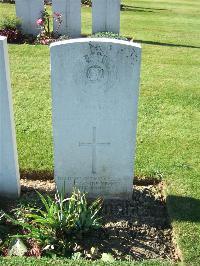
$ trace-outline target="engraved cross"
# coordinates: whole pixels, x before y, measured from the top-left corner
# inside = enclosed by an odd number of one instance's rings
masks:
[[[105,143],[101,143],[97,142],[96,131],[96,127],[93,127],[93,133],[92,142],[88,143],[83,143],[79,142],[79,146],[81,147],[82,146],[88,146],[92,147],[92,173],[95,174],[96,174],[96,166],[97,154],[96,149],[97,151],[97,146],[104,145],[110,145],[110,143],[109,142]]]

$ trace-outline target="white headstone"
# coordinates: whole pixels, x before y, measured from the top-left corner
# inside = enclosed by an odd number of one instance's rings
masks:
[[[14,123],[13,115],[11,91],[10,78],[8,57],[7,44],[6,38],[0,36],[0,196],[3,196],[13,198],[18,197],[20,193],[19,176],[19,172],[17,156],[16,143]]]
[[[70,193],[75,186],[82,191],[88,192],[89,196],[94,197],[101,195],[105,198],[130,198],[132,194],[134,165],[135,145],[137,121],[137,111],[141,53],[141,49],[140,45],[125,41],[110,39],[86,38],[60,42],[55,43],[51,45],[51,64],[53,111],[54,149],[55,171],[55,177],[58,189],[63,192],[63,185],[67,193]]]
[[[102,32],[111,32],[119,34],[120,30],[120,6],[121,0],[92,0],[92,29],[93,33]]]
[[[36,22],[40,17],[41,19],[41,15],[44,10],[44,0],[15,0],[16,10],[16,16],[20,18],[22,22],[22,29],[25,34],[30,34],[35,35],[39,34],[40,30],[39,27]]]
[[[79,37],[81,34],[81,0],[52,0],[52,4],[53,12],[56,13],[60,13],[62,16],[62,22],[60,28],[59,26],[58,34],[65,35],[72,37]],[[58,22],[54,21],[54,31],[55,33],[58,27]]]

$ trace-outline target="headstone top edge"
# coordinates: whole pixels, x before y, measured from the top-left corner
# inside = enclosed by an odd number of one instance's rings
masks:
[[[7,39],[8,38],[4,36],[0,36],[0,41],[6,41]]]
[[[63,41],[59,41],[51,44],[50,47],[51,48],[68,44],[79,43],[103,43],[116,44],[120,44],[132,47],[141,49],[141,44],[130,41],[118,40],[119,39],[105,38],[78,38],[76,39],[67,40]]]

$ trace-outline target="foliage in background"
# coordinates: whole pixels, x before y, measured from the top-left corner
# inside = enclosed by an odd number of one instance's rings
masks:
[[[15,0],[0,0],[0,2],[5,3],[15,3]]]
[[[4,16],[6,17],[2,17],[0,20],[0,29],[20,29],[21,25],[21,20],[19,18],[12,16]]]
[[[13,16],[9,17],[10,16],[5,16],[0,19],[0,35],[8,37],[7,38],[9,43],[21,43],[23,39],[23,36],[21,30],[21,23],[20,19]]]
[[[128,41],[128,39],[126,37],[122,36],[121,36],[118,34],[111,32],[100,32],[96,33],[90,36],[90,37],[95,38],[109,38],[123,40]]]
[[[89,204],[88,204],[85,193],[84,195],[78,190],[74,190],[70,198],[64,198],[62,194],[56,194],[55,200],[48,196],[45,197],[39,193],[38,194],[42,203],[42,208],[33,208],[27,209],[27,212],[21,217],[17,219],[12,218],[6,214],[7,217],[13,224],[21,227],[23,234],[18,234],[14,237],[20,238],[31,239],[36,243],[38,243],[37,249],[39,249],[41,254],[50,255],[55,254],[61,256],[67,256],[71,255],[78,240],[81,236],[86,234],[93,230],[98,230],[101,226],[101,217],[99,217],[99,212],[102,206],[102,202],[100,198]]]
[[[45,9],[41,14],[41,16],[36,22],[40,30],[40,32],[36,39],[34,36],[26,34],[26,35],[22,34],[21,27],[21,20],[18,18],[14,16],[3,16],[0,20],[0,35],[2,36],[6,36],[8,40],[8,43],[34,43],[34,42],[45,45],[55,41],[68,39],[68,36],[60,36],[58,33],[60,27],[62,23],[62,15],[59,13],[53,13],[53,15],[50,15],[46,8]],[[53,21],[57,21],[57,27],[55,31],[53,32],[52,33],[51,28]]]
[[[92,0],[81,0],[82,5],[83,4],[91,7],[92,5]]]

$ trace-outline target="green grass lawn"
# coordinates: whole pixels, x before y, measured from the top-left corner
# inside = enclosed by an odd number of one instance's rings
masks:
[[[64,260],[56,259],[50,259],[44,258],[40,259],[26,258],[13,258],[11,259],[7,257],[7,258],[0,259],[0,265],[3,266],[16,266],[20,265],[21,266],[41,266],[39,265],[46,266],[65,266],[63,265],[71,266],[75,266],[79,265],[84,266],[97,266],[95,265],[102,266],[159,266],[171,266],[173,265],[167,262],[149,261],[136,262],[134,263],[128,262],[121,262],[117,261],[112,263],[99,261],[93,262],[85,260],[81,260],[79,263],[75,260],[71,260],[63,259]]]
[[[132,37],[142,44],[143,50],[140,100],[139,105],[139,121],[137,139],[137,151],[135,175],[141,177],[153,177],[162,178],[166,185],[166,192],[169,214],[173,225],[176,238],[182,253],[183,262],[187,265],[200,265],[200,184],[199,180],[200,174],[200,2],[196,0],[146,0],[140,1],[124,0],[125,10],[121,12],[121,34]],[[49,48],[44,46],[24,45],[9,45],[9,51],[16,125],[20,170],[28,176],[41,176],[45,177],[52,175],[53,167],[52,133],[51,116],[51,100],[49,58]],[[91,34],[91,12],[89,8],[83,8],[83,33]],[[4,14],[14,14],[14,5],[0,4],[0,17]],[[163,265],[157,262],[150,265]]]

